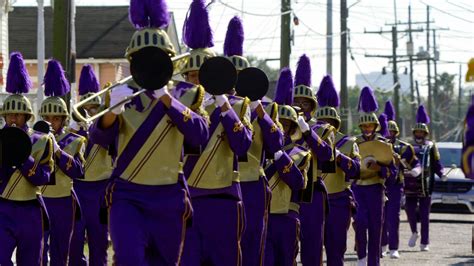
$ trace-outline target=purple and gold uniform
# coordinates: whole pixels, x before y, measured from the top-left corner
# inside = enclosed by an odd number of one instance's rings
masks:
[[[84,161],[85,138],[74,133],[66,132],[64,128],[67,120],[68,114],[66,103],[60,97],[65,95],[70,91],[70,86],[64,75],[64,71],[59,62],[55,60],[50,60],[48,65],[44,80],[45,89],[45,93],[48,97],[42,103],[38,114],[45,120],[49,122],[54,133],[49,133],[55,138],[53,141],[55,168],[54,172],[49,183],[41,187],[41,191],[48,211],[50,222],[50,228],[45,234],[44,262],[48,262],[48,251],[51,265],[63,265],[67,264],[70,248],[70,242],[74,226],[76,219],[80,219],[80,210],[78,201],[72,188],[74,179],[80,179],[84,177],[83,165]]]
[[[385,197],[385,190],[384,183],[395,178],[396,170],[392,154],[393,154],[392,145],[384,138],[379,134],[375,132],[379,126],[377,115],[374,113],[378,110],[378,106],[372,90],[368,87],[364,87],[361,93],[359,104],[359,112],[361,112],[359,119],[359,125],[364,133],[357,137],[356,143],[358,144],[361,157],[361,168],[359,178],[353,186],[354,195],[358,205],[355,220],[356,241],[357,253],[360,264],[375,265],[380,265],[381,243],[381,235],[383,220],[383,212]]]
[[[421,228],[421,236],[420,249],[423,251],[429,251],[429,217],[431,206],[431,195],[433,191],[434,181],[434,174],[437,174],[440,178],[445,178],[444,173],[444,169],[440,161],[440,155],[435,143],[426,138],[429,134],[428,124],[430,120],[425,108],[421,105],[418,110],[416,118],[417,123],[413,129],[414,137],[412,144],[416,155],[420,161],[421,171],[421,175],[411,176],[405,176],[405,182],[404,187],[406,198],[405,208],[412,233],[412,236],[409,242],[409,246],[414,246],[418,237],[417,222],[417,217],[416,210],[418,205]]]
[[[328,124],[321,122],[317,122],[314,116],[317,109],[317,102],[315,97],[311,88],[311,71],[310,60],[306,55],[302,55],[299,60],[295,77],[294,100],[293,104],[301,108],[305,119],[309,125],[310,129],[303,133],[303,138],[296,142],[311,150],[312,158],[309,174],[309,179],[306,191],[304,191],[300,209],[301,231],[301,258],[303,265],[322,265],[322,257],[324,238],[324,225],[328,209],[328,201],[326,188],[322,179],[323,173],[327,171],[323,165],[330,163],[334,163],[334,138],[335,128]],[[335,169],[330,170],[332,173]]]
[[[75,180],[73,186],[76,194],[81,204],[82,218],[76,222],[70,248],[70,265],[87,265],[87,261],[84,255],[84,247],[86,235],[89,252],[89,265],[93,266],[98,265],[107,265],[108,232],[106,223],[100,219],[101,205],[105,198],[105,193],[108,182],[112,172],[112,159],[107,149],[101,146],[88,141],[85,150],[84,179]],[[85,65],[82,70],[79,86],[80,99],[82,100],[99,91],[99,84],[92,69],[92,65]],[[101,98],[95,97],[86,107],[97,110],[101,103]],[[88,136],[87,128],[84,130],[81,126],[77,134],[85,133],[84,138]]]
[[[398,126],[395,120],[395,112],[393,106],[390,101],[387,101],[385,107],[384,113],[387,115],[388,123],[388,130],[390,134],[389,142],[392,143],[394,151],[399,156],[398,160],[401,162],[397,165],[397,170],[396,179],[391,179],[385,183],[388,200],[385,204],[384,215],[384,222],[382,234],[382,247],[388,246],[388,249],[392,258],[396,258],[400,255],[394,253],[399,250],[399,230],[400,218],[401,198],[403,191],[404,171],[415,171],[419,172],[419,162],[412,145],[403,141],[398,138],[399,130]]]
[[[201,100],[204,92],[201,87],[195,87],[185,95],[193,94],[193,97],[180,98],[181,102],[171,97],[171,108],[166,108],[164,104],[148,93],[141,94],[132,101],[118,117],[111,128],[102,129],[98,123],[94,124],[90,131],[91,141],[104,147],[115,147],[113,153],[117,154],[112,175],[113,182],[108,186],[107,202],[109,209],[109,227],[115,253],[115,258],[118,265],[141,265],[149,263],[175,264],[180,262],[185,226],[192,212],[182,168],[183,152],[183,142],[198,148],[207,138],[207,122],[189,108],[196,103],[194,99]]]
[[[200,155],[189,155],[184,166],[184,172],[187,179],[194,209],[193,223],[186,233],[186,239],[183,257],[183,265],[240,265],[242,261],[240,241],[245,225],[245,218],[242,200],[238,168],[238,158],[247,155],[252,139],[252,132],[250,128],[250,112],[248,104],[248,99],[235,96],[229,96],[229,101],[233,108],[223,113],[220,107],[215,108],[213,104],[206,108],[210,115],[209,139],[205,142],[204,149]]]
[[[344,265],[344,254],[346,250],[347,232],[349,227],[354,206],[355,205],[352,192],[350,189],[350,180],[358,176],[360,169],[360,157],[358,147],[354,138],[345,135],[338,131],[335,135],[336,163],[337,165],[335,173],[323,173],[323,178],[328,194],[330,210],[327,217],[324,230],[324,241],[328,265]],[[317,96],[319,107],[316,113],[316,118],[320,121],[324,121],[332,125],[339,131],[341,121],[336,109],[339,107],[339,97],[330,75],[324,77],[320,84]]]
[[[52,140],[48,135],[37,133],[27,127],[26,122],[33,117],[32,105],[27,98],[20,94],[28,92],[32,85],[21,54],[12,52],[7,75],[6,91],[12,94],[5,99],[1,113],[7,123],[6,127],[16,125],[25,131],[30,137],[32,145],[31,154],[21,167],[15,168],[0,167],[0,265],[13,265],[11,258],[16,248],[16,261],[18,265],[38,266],[43,265],[42,256],[44,230],[48,228],[48,221],[43,202],[39,193],[39,187],[49,182],[54,163],[52,156],[53,152]],[[23,122],[16,121],[19,116],[25,117]]]
[[[461,167],[466,177],[467,178],[474,179],[474,95],[472,98],[471,104],[466,115],[465,124],[465,132],[463,142],[463,153],[461,163]]]

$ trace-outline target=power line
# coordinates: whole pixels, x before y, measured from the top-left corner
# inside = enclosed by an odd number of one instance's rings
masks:
[[[469,12],[470,12],[474,13],[474,11],[470,9],[469,9],[466,7],[461,6],[457,4],[453,3],[452,2],[448,0],[447,3],[448,3],[455,6],[465,10]]]
[[[445,14],[450,16],[464,21],[470,23],[474,23],[474,22],[461,17],[455,15],[451,13],[445,11],[441,9],[435,7],[431,5],[429,5],[424,2],[420,0],[420,2],[426,5],[427,6],[429,6],[438,11]]]

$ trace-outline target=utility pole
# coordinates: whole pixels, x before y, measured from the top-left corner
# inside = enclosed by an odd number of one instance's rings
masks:
[[[37,81],[37,95],[36,104],[38,111],[44,98],[44,91],[42,86],[45,70],[44,72],[45,56],[45,40],[44,17],[44,0],[37,0],[38,7],[37,22]]]
[[[432,113],[432,97],[431,78],[431,65],[430,67],[431,56],[429,55],[430,45],[430,21],[429,23],[430,15],[430,8],[427,4],[427,18],[426,23],[427,31],[426,29],[427,35],[427,43],[426,52],[428,53],[427,64],[428,85],[428,112],[431,117]]]
[[[399,120],[400,115],[399,110],[400,110],[399,97],[399,89],[397,63],[397,48],[398,44],[397,37],[397,30],[396,26],[392,26],[392,57],[393,65],[392,69],[393,77],[393,82],[395,86],[394,89],[394,102],[396,114],[395,121],[396,119],[397,124],[400,124],[400,118]],[[404,129],[402,129],[402,132],[404,132]]]
[[[432,127],[433,131],[433,138],[435,138],[438,134],[439,111],[438,90],[438,81],[437,66],[438,54],[437,56],[436,37],[436,29],[433,29],[433,56],[432,56],[434,68],[434,78],[433,99],[432,105],[433,112],[432,114],[434,122]]]
[[[59,61],[67,74],[70,70],[70,47],[70,42],[71,38],[70,34],[71,26],[70,20],[71,16],[71,0],[53,0],[54,5],[53,10],[53,58]],[[64,97],[66,102],[69,106],[70,98],[70,93]]]
[[[413,63],[414,47],[412,34],[412,30],[411,9],[411,5],[408,6],[408,10],[409,16],[408,15],[409,35],[409,41],[407,44],[407,54],[409,55],[410,73],[410,99],[411,103],[415,102],[414,89],[414,84],[413,73],[414,75]],[[413,104],[410,104],[411,118],[414,119],[415,117],[415,106],[413,106]]]
[[[332,42],[333,38],[332,34],[332,0],[327,0],[327,28],[326,35],[327,33],[326,43],[327,49],[326,53],[327,63],[326,68],[326,72],[328,75],[332,75]]]
[[[340,14],[341,24],[340,22],[341,42],[341,76],[340,89],[341,109],[340,107],[342,121],[341,126],[341,131],[347,134],[349,130],[348,125],[348,120],[352,118],[348,117],[350,113],[348,100],[347,81],[347,19],[348,15],[347,0],[341,0],[340,4],[341,8]]]
[[[291,13],[289,12],[291,9],[291,0],[281,0],[281,10],[282,14],[281,19],[281,36],[280,59],[280,68],[288,67],[290,62],[291,46],[290,42],[291,40],[290,32],[291,22]]]
[[[461,102],[463,92],[462,89],[462,83],[461,85],[462,79],[462,66],[463,65],[459,64],[459,74],[458,85],[459,89],[458,96],[458,113],[457,117],[461,117],[461,110],[462,100]]]

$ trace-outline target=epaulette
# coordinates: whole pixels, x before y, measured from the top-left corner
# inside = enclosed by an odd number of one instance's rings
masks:
[[[200,85],[196,85],[189,89],[184,92],[184,93],[179,99],[180,102],[189,108],[193,111],[195,111],[199,109],[202,105],[204,99],[205,93],[205,92],[204,88]]]

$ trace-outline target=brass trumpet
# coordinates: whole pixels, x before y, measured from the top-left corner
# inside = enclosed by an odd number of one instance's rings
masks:
[[[127,102],[145,92],[148,90],[154,90],[159,89],[166,85],[171,79],[173,75],[180,73],[189,58],[190,53],[186,53],[170,58],[168,54],[162,50],[152,47],[146,47],[134,53],[130,64],[131,75],[119,81],[115,84],[104,89],[73,105],[72,110],[77,119],[83,122],[89,123],[101,117],[113,109]],[[80,111],[81,107],[85,105],[93,99],[111,91],[115,88],[122,85],[127,84],[132,80],[138,84],[141,87],[147,89],[141,89],[130,96],[127,97],[118,103],[102,110],[96,114],[90,117],[85,117],[84,112]]]

